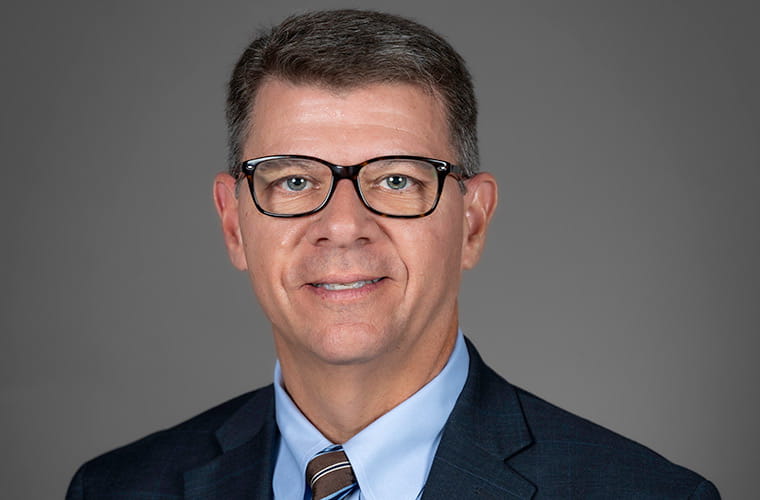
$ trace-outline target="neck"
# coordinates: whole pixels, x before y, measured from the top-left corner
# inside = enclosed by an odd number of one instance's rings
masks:
[[[457,329],[455,324],[453,330],[445,335],[435,350],[426,345],[424,355],[405,352],[400,355],[395,353],[371,362],[352,364],[331,364],[312,359],[302,359],[278,348],[284,386],[292,399],[301,411],[322,434],[333,443],[342,444],[380,417],[407,399],[438,375],[448,361],[456,341]]]

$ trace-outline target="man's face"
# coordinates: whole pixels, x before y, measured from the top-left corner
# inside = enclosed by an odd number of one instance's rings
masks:
[[[273,326],[275,342],[281,360],[338,364],[365,363],[401,355],[415,361],[434,356],[453,340],[457,326],[457,297],[462,269],[474,265],[480,254],[487,223],[495,204],[495,184],[486,173],[468,181],[468,194],[463,196],[455,179],[447,178],[438,207],[431,215],[417,219],[393,219],[373,214],[363,206],[349,180],[340,180],[328,205],[318,213],[305,217],[280,219],[261,214],[255,207],[246,183],[240,186],[239,198],[234,198],[234,182],[227,174],[219,174],[214,190],[232,263],[249,274],[256,295]],[[253,130],[244,145],[244,159],[279,154],[311,155],[337,164],[352,165],[382,155],[415,155],[455,162],[444,111],[437,99],[415,86],[404,84],[378,84],[342,91],[270,80],[259,89],[252,112]],[[479,204],[491,194],[484,210]]]

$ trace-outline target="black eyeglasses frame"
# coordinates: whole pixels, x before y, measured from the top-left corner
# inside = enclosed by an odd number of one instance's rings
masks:
[[[463,181],[467,178],[462,167],[443,160],[410,155],[389,155],[372,158],[355,165],[338,165],[316,157],[305,155],[272,155],[246,160],[239,164],[240,171],[236,181],[247,178],[248,184],[252,199],[256,207],[261,213],[272,217],[283,218],[290,218],[307,216],[319,212],[328,204],[332,197],[338,182],[343,179],[347,179],[351,181],[359,198],[367,209],[373,213],[385,217],[407,219],[421,218],[430,215],[436,208],[440,200],[446,178],[449,174],[456,179],[464,193],[464,186]],[[435,201],[431,208],[422,214],[412,215],[397,215],[381,212],[370,206],[360,188],[358,178],[360,169],[370,163],[385,160],[412,160],[430,163],[435,168],[438,178],[438,184]],[[314,209],[306,212],[294,214],[282,214],[268,211],[261,207],[256,197],[253,182],[253,175],[257,166],[263,162],[277,159],[303,159],[318,162],[330,168],[333,177],[329,192],[322,203]]]

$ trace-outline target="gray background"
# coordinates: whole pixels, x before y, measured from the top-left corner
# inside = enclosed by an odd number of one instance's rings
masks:
[[[365,6],[412,16],[446,35],[470,64],[480,100],[483,166],[501,181],[501,201],[481,266],[467,275],[462,295],[462,324],[489,363],[512,382],[640,442],[713,480],[727,498],[755,498],[759,440],[758,337],[760,330],[760,89],[758,10],[756,2],[446,2],[242,2],[28,2],[2,6],[1,212],[0,415],[3,498],[61,498],[76,466],[95,455],[196,414],[211,405],[270,381],[273,355],[267,322],[254,302],[246,277],[229,266],[211,200],[211,180],[225,163],[223,103],[227,74],[253,32],[293,11],[320,6]]]

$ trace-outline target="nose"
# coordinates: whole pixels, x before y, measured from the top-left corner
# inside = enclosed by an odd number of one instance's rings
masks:
[[[330,245],[343,248],[366,245],[376,236],[378,229],[373,214],[365,207],[351,181],[347,179],[343,179],[336,182],[331,199],[324,208],[311,217],[315,218],[309,229],[310,238],[313,244],[323,246]]]

